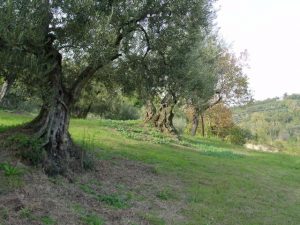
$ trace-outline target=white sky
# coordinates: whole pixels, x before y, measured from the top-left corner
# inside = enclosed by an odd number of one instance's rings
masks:
[[[247,72],[250,83],[250,88],[253,90],[255,99],[259,100],[276,96],[281,97],[285,92],[289,94],[296,93],[300,93],[300,0],[219,0],[215,5],[219,9],[217,22],[220,29],[220,33],[227,42],[232,45],[234,51],[238,54],[245,49],[248,49],[250,69]]]

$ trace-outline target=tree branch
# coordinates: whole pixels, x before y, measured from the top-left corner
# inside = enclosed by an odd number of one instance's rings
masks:
[[[147,42],[150,47],[150,40],[148,35],[145,30],[139,23],[147,18],[149,14],[156,14],[160,12],[161,12],[165,5],[164,3],[157,11],[146,10],[136,18],[128,21],[120,26],[119,31],[114,44],[117,52],[121,44],[121,43],[125,36],[134,31],[138,28],[142,30],[142,32],[144,32]],[[103,68],[103,67],[121,56],[119,53],[117,53],[111,57],[108,61],[99,63],[97,66],[88,65],[80,74],[76,80],[73,84],[70,90],[71,102],[79,96],[81,91],[83,88],[99,69]],[[148,52],[151,50],[149,49],[146,51]]]
[[[222,101],[222,97],[220,93],[218,92],[215,93],[218,95],[218,96],[216,100],[211,102],[208,101],[208,102],[204,108],[203,112],[204,111],[205,111],[210,108],[211,108],[216,105]]]
[[[91,65],[87,66],[79,75],[78,77],[73,84],[70,90],[71,102],[79,96],[81,91],[86,84],[90,81],[98,70],[102,68],[106,65],[113,61],[121,56],[122,55],[118,53],[114,55],[113,55],[109,60],[103,63],[98,64],[95,68]]]
[[[147,44],[147,49],[143,57],[144,58],[145,58],[151,49],[150,40],[149,36],[147,32],[141,24],[138,24],[138,26],[140,29],[144,34]]]

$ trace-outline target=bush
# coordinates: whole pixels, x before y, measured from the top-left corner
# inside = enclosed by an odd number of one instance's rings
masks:
[[[137,108],[133,106],[125,104],[119,106],[121,107],[115,112],[114,119],[121,120],[134,120],[139,119],[139,113]]]
[[[250,131],[246,130],[236,126],[234,126],[234,127],[230,129],[229,134],[225,139],[231,143],[234,144],[239,145],[243,145],[248,141],[246,140],[252,139],[252,135],[251,135]]]

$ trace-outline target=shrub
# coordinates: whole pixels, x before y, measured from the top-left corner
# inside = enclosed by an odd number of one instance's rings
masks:
[[[234,126],[234,127],[230,129],[229,134],[225,139],[231,143],[234,144],[238,145],[242,145],[246,143],[247,141],[248,140],[252,138],[250,131],[240,128],[236,126]]]

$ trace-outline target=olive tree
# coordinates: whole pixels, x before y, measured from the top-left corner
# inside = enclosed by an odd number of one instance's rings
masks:
[[[43,140],[43,145],[48,153],[45,170],[50,173],[63,173],[68,167],[69,159],[79,157],[68,131],[69,127],[70,112],[84,87],[88,85],[95,76],[101,76],[101,70],[107,65],[112,63],[117,65],[118,61],[128,53],[138,51],[146,54],[152,41],[157,39],[162,49],[168,49],[176,37],[181,37],[181,33],[185,33],[185,27],[192,25],[197,27],[205,25],[208,16],[212,8],[210,0],[157,0],[135,1],[123,0],[109,1],[87,0],[83,1],[61,0],[9,0],[0,2],[0,45],[6,49],[7,54],[12,50],[16,50],[34,62],[35,68],[30,80],[22,79],[28,87],[37,88],[39,96],[44,101],[39,115],[26,127],[34,136]],[[73,73],[67,73],[69,60],[79,66]],[[148,48],[135,45],[138,34],[143,34],[143,42]]]
[[[203,113],[208,109],[212,107],[221,102],[228,106],[244,104],[252,100],[252,96],[248,86],[248,78],[244,70],[246,65],[247,53],[245,52],[241,53],[240,57],[237,57],[226,48],[218,44],[219,49],[213,60],[214,60],[214,69],[215,77],[211,87],[205,85],[204,90],[210,90],[210,94],[206,91],[201,92],[205,95],[198,94],[190,99],[190,106],[193,112],[192,119],[192,125],[191,134],[195,135],[199,124],[199,120],[201,116],[202,134],[204,137],[204,122]],[[210,84],[207,81],[206,84]]]

